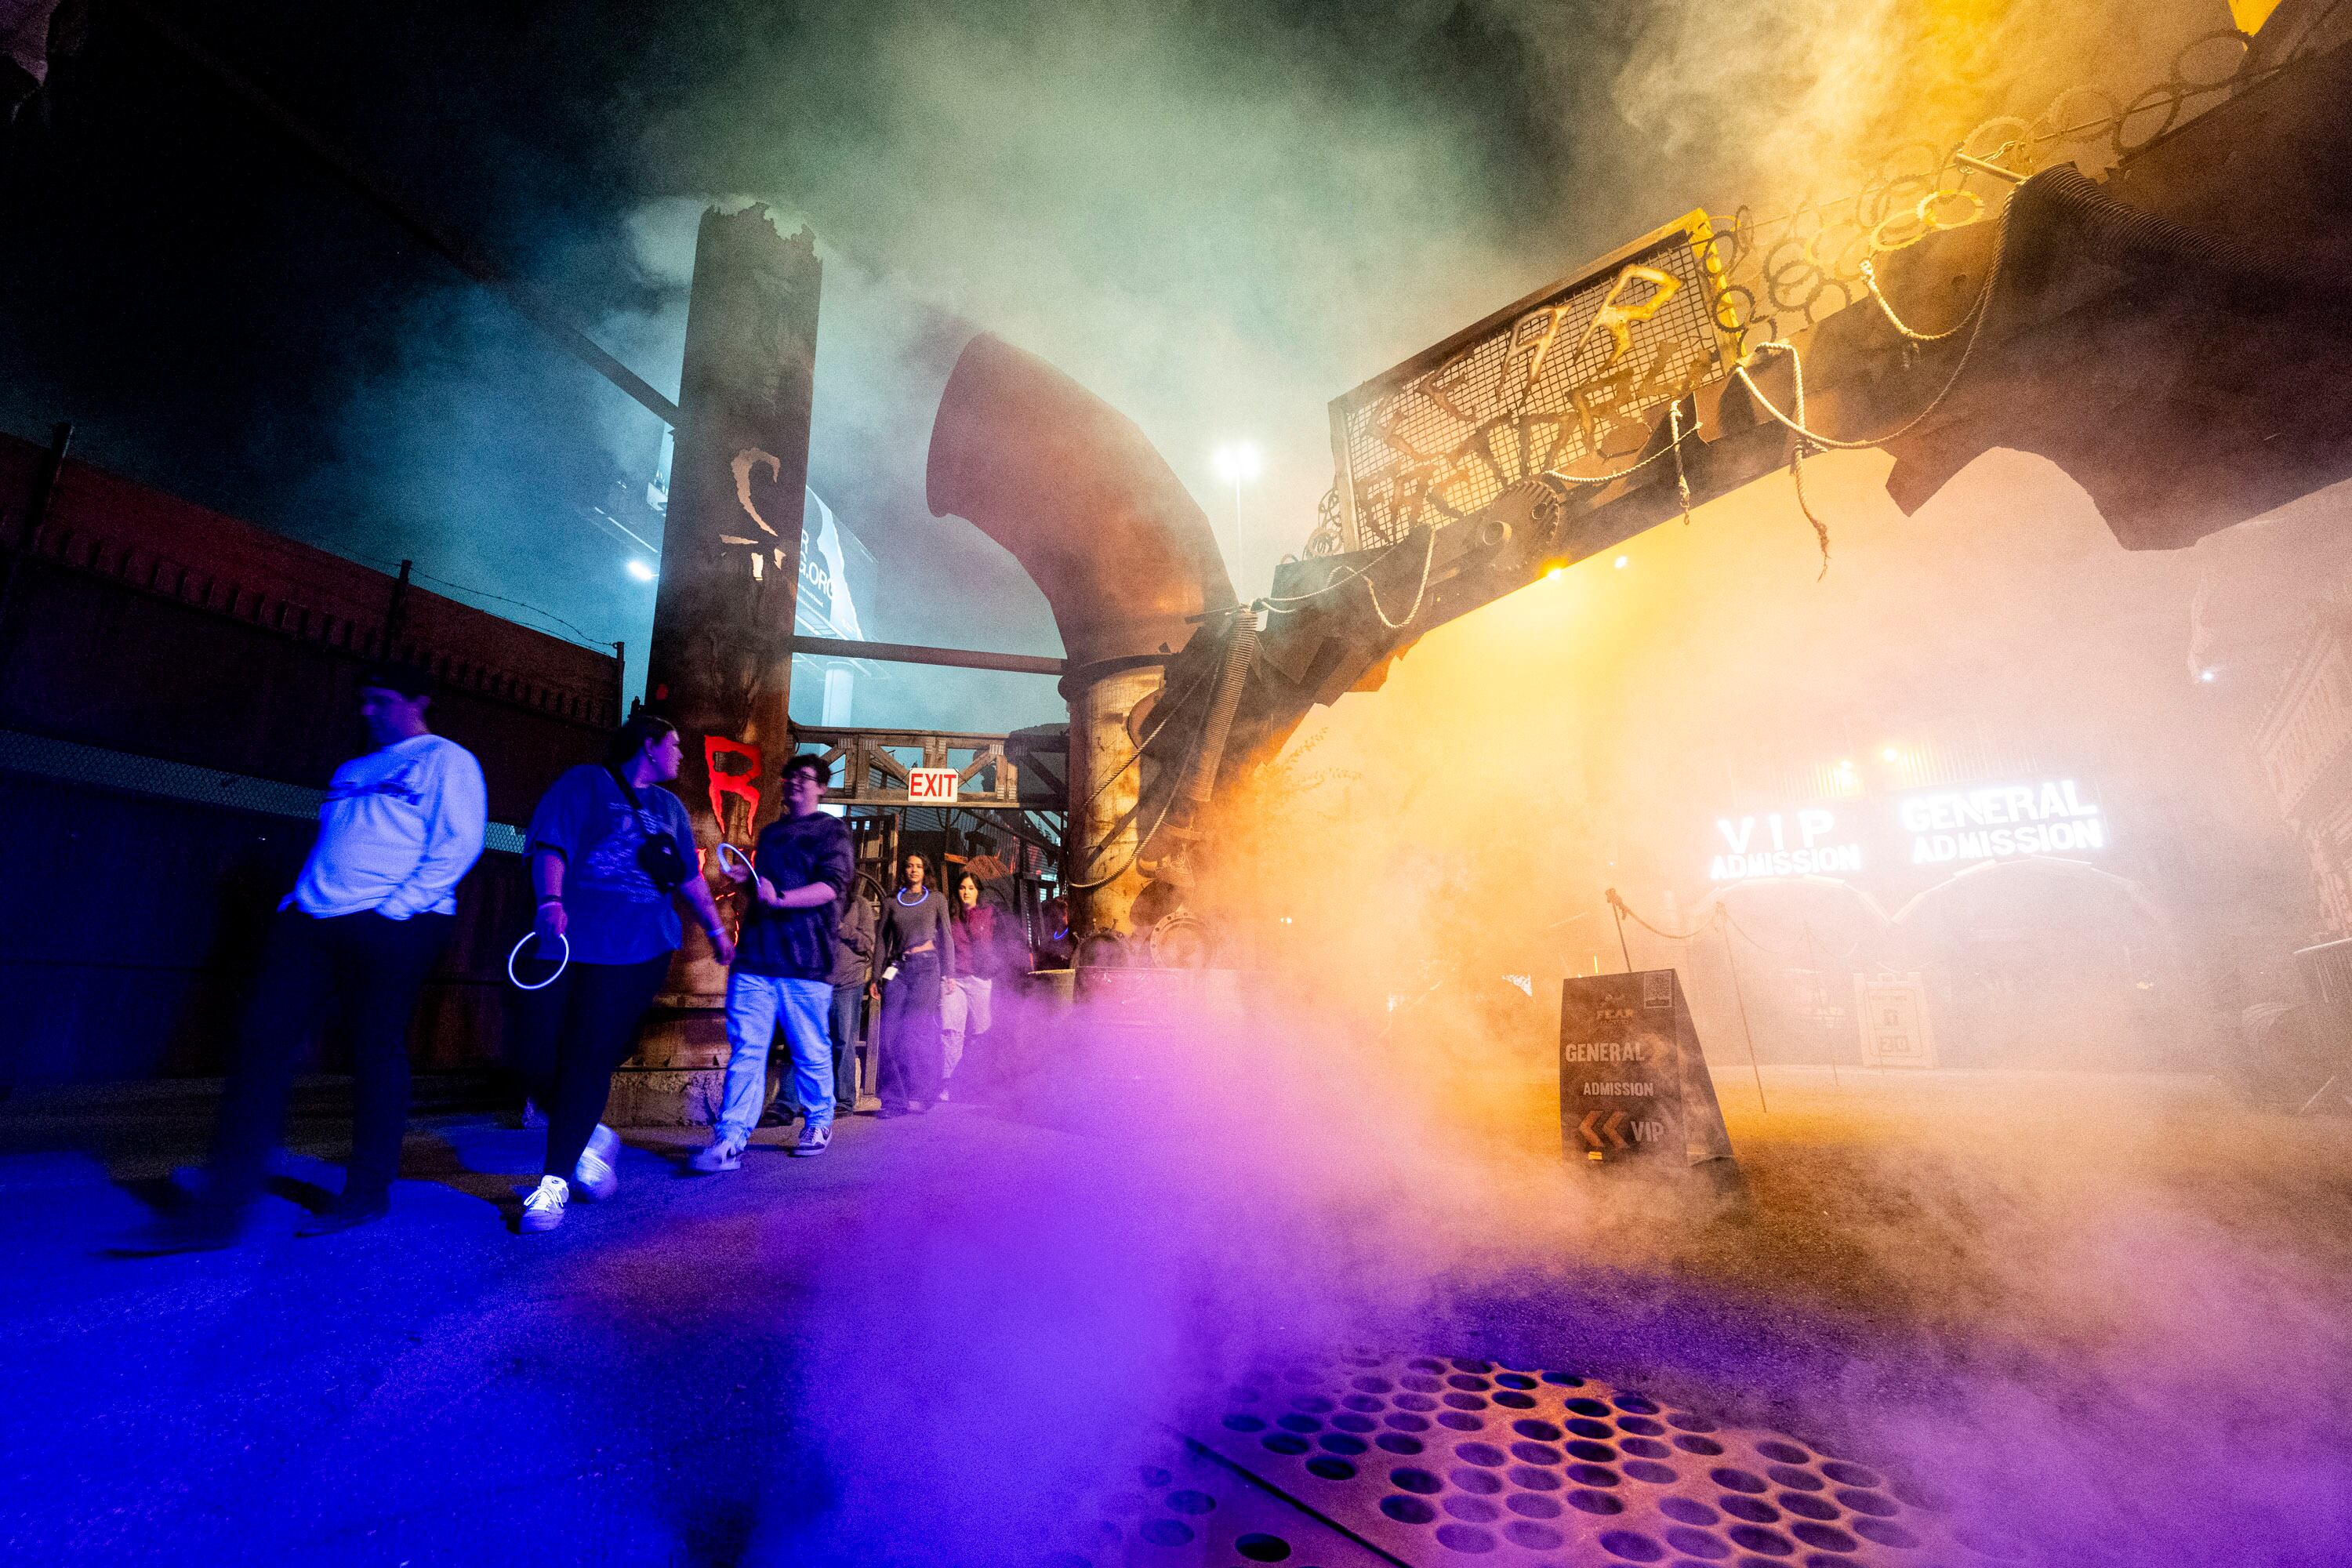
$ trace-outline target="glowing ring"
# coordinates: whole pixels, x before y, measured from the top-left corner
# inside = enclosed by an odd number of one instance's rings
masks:
[[[755,867],[750,858],[737,847],[725,841],[717,844],[716,852],[723,871],[726,858],[730,854],[742,864],[743,870],[747,879],[756,878]]]
[[[510,952],[507,963],[507,972],[510,982],[520,989],[528,992],[541,989],[552,984],[568,966],[569,957],[568,937],[559,932],[558,941],[563,945],[563,952],[556,968],[546,979],[535,984],[523,984],[515,974],[514,963],[525,945],[533,940],[536,931],[527,931]]]

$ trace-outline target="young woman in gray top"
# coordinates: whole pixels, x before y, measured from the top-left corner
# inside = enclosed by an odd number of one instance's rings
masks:
[[[877,976],[881,991],[880,1049],[877,1088],[884,1118],[928,1110],[939,1098],[943,1070],[940,1018],[941,981],[953,956],[954,936],[946,901],[929,883],[927,861],[920,854],[907,855],[900,888],[883,901],[876,952]]]

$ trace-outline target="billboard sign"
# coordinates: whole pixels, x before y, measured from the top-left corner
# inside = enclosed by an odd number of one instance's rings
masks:
[[[855,641],[865,638],[850,584],[850,556],[858,548],[831,510],[811,489],[804,495],[803,546],[799,563],[799,592],[796,603],[796,630],[814,635]]]

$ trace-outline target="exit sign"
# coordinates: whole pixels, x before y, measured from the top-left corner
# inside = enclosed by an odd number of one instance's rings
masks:
[[[909,773],[908,797],[910,804],[952,805],[958,802],[959,772],[951,768],[913,768]]]

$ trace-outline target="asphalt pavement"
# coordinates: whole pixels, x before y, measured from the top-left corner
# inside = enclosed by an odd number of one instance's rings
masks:
[[[339,1121],[305,1119],[246,1243],[225,1252],[126,1261],[100,1250],[150,1215],[200,1146],[207,1108],[20,1094],[0,1111],[0,1558],[18,1563],[1032,1563],[1099,1471],[1203,1417],[1202,1399],[1256,1358],[1336,1344],[1575,1368],[1733,1419],[1812,1435],[1926,1479],[2035,1561],[2336,1563],[2352,1535],[2352,1331],[2341,1289],[2352,1258],[2352,1139],[2344,1121],[2246,1113],[2200,1080],[1935,1074],[1898,1079],[1788,1070],[1773,1076],[1769,1113],[1726,1077],[1738,1173],[1643,1184],[1562,1163],[1541,1089],[1430,1131],[1378,1112],[1306,1131],[1274,1118],[1113,1121],[952,1103],[920,1118],[846,1120],[822,1158],[789,1159],[767,1130],[739,1173],[696,1178],[682,1167],[699,1133],[628,1132],[618,1194],[544,1237],[516,1234],[515,1208],[537,1171],[541,1137],[487,1113],[425,1117],[410,1135],[392,1219],[338,1237],[296,1238],[293,1226],[338,1184]]]

